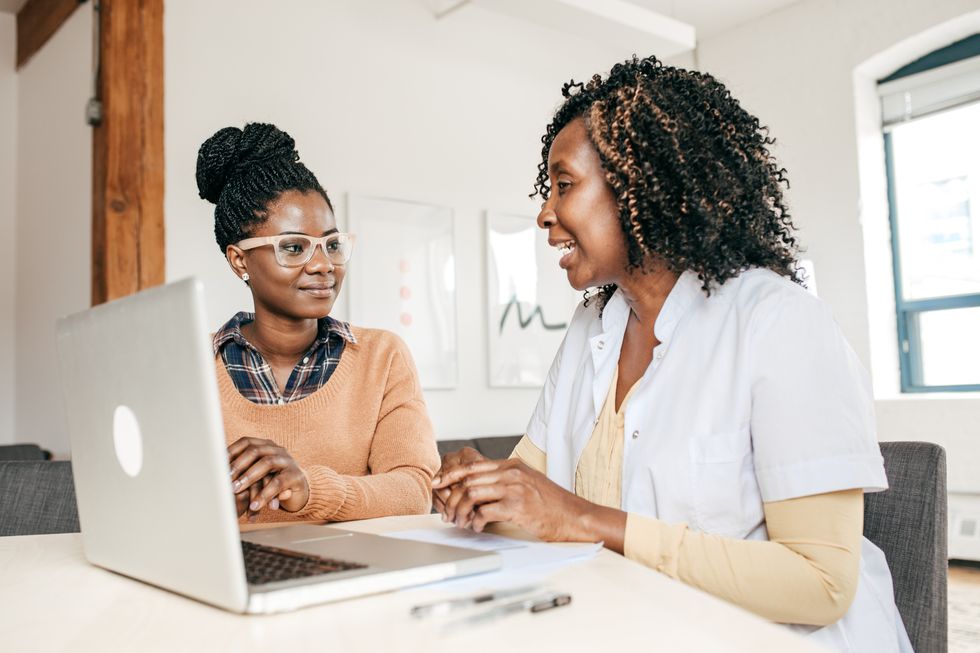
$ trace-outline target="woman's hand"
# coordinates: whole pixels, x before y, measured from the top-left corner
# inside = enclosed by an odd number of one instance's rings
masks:
[[[243,490],[235,494],[237,513],[239,517],[248,513],[250,504],[257,499],[259,493],[265,485],[265,478]],[[278,507],[277,499],[270,503],[271,507],[275,502],[275,507]]]
[[[465,447],[458,451],[449,453],[443,456],[441,466],[433,480],[433,505],[436,511],[442,515],[444,521],[448,521],[445,507],[452,500],[454,504],[459,500],[458,494],[463,489],[436,484],[445,476],[472,462],[489,460],[472,447]]]
[[[309,499],[309,484],[305,474],[286,449],[269,440],[246,437],[238,440],[228,447],[232,485],[240,515],[246,512],[256,513],[267,505],[274,509],[281,508],[292,513],[305,507]]]
[[[450,490],[440,509],[446,521],[452,521],[458,526],[481,532],[487,523],[505,521],[514,523],[544,541],[596,541],[596,535],[590,532],[587,524],[593,505],[560,487],[545,476],[516,459],[494,461],[482,458],[447,466],[446,461],[433,483],[435,497]]]

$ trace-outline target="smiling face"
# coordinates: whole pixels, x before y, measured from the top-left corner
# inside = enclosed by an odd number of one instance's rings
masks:
[[[339,293],[345,274],[345,266],[332,264],[320,247],[316,247],[313,256],[305,265],[297,267],[283,267],[277,262],[273,246],[269,245],[243,251],[234,245],[229,245],[226,253],[233,270],[240,276],[247,272],[257,314],[265,312],[289,319],[319,319],[329,314]],[[301,234],[318,237],[337,232],[335,217],[325,199],[319,193],[290,190],[284,192],[267,206],[267,218],[251,230],[248,237],[260,237],[287,234]]]
[[[611,188],[606,180],[598,152],[589,138],[584,119],[578,118],[568,123],[555,137],[548,156],[548,167],[551,192],[537,219],[539,227],[548,231],[549,244],[558,248],[562,254],[559,264],[566,272],[570,285],[578,290],[616,283],[626,275],[627,257],[625,239],[619,220],[619,209]]]

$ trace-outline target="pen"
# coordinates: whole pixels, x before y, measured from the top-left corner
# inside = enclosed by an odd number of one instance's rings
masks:
[[[554,596],[538,602],[531,605],[530,612],[535,613],[557,607],[561,607],[570,603],[571,601],[571,595],[567,594],[555,594]]]
[[[571,595],[566,593],[550,592],[545,594],[532,597],[493,607],[483,612],[458,619],[448,624],[450,629],[477,624],[492,620],[506,615],[524,611],[528,611],[532,613],[539,613],[550,609],[568,605],[571,601]]]
[[[535,591],[539,588],[535,586],[522,586],[514,588],[510,588],[464,597],[453,598],[415,606],[411,608],[411,615],[418,618],[436,614],[441,614],[466,607],[521,595]]]

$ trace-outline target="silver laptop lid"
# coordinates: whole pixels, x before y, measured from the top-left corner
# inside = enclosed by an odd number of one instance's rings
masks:
[[[64,318],[57,323],[57,341],[70,438],[73,469],[85,555],[94,564],[237,612],[247,605],[247,591],[216,381],[213,352],[207,329],[202,282],[192,278],[152,289]]]

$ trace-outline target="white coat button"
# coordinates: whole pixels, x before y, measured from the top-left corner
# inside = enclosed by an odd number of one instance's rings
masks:
[[[601,350],[604,346],[604,341],[599,341],[597,344],[597,349]]]
[[[657,351],[655,355],[655,357],[657,360],[661,360],[663,358],[664,354],[664,352],[662,351]]]
[[[634,431],[632,434],[632,438],[636,440],[639,436],[639,431]]]

